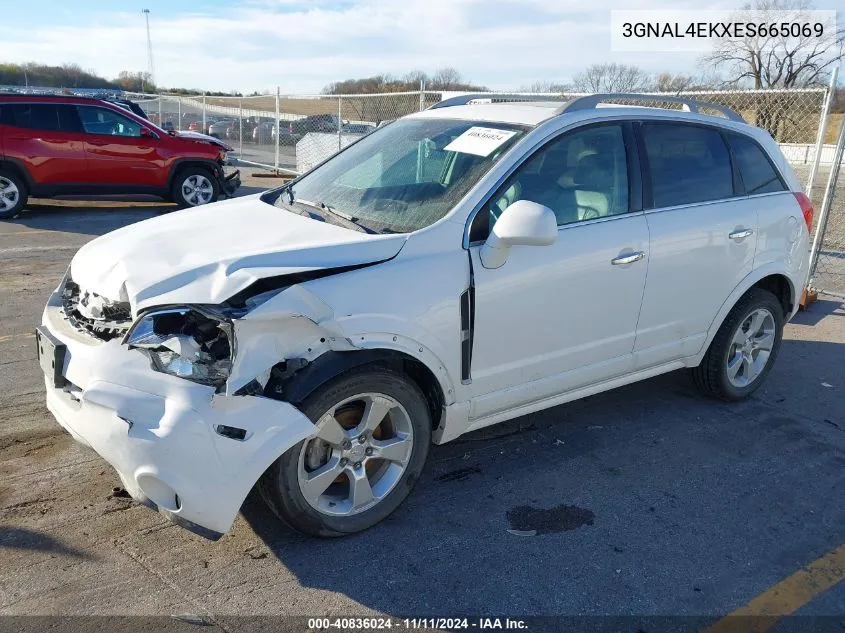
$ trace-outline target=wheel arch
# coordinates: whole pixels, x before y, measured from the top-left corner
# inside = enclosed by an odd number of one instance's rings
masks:
[[[13,158],[7,157],[0,157],[0,169],[5,169],[15,173],[25,182],[27,189],[31,192],[35,184],[31,176],[25,166],[19,161]]]
[[[175,160],[170,169],[168,176],[167,186],[168,190],[172,189],[175,181],[179,173],[189,168],[199,168],[208,170],[213,177],[218,178],[221,167],[214,159],[192,158],[181,158]]]
[[[778,299],[784,309],[784,321],[788,321],[795,310],[797,305],[797,291],[793,280],[785,270],[778,266],[766,266],[754,271],[743,280],[734,290],[725,301],[712,321],[701,349],[686,365],[695,366],[700,362],[729,313],[736,303],[751,289],[757,287],[773,293]]]
[[[351,351],[327,351],[285,380],[280,385],[282,399],[298,407],[310,395],[324,384],[352,369],[360,368],[368,365],[387,367],[406,375],[420,388],[426,400],[431,416],[432,430],[436,429],[440,423],[446,401],[446,395],[443,386],[434,373],[424,362],[402,351],[384,348],[376,348]]]

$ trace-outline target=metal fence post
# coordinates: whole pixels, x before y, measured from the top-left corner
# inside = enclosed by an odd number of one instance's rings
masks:
[[[162,99],[161,95],[159,95],[158,100],[158,109],[159,119],[158,121],[159,127],[164,128],[164,124],[162,112]]]
[[[182,98],[178,96],[177,101],[177,111],[178,117],[177,126],[177,130],[182,131]]]
[[[825,234],[830,210],[834,196],[839,174],[842,167],[843,150],[845,152],[845,118],[843,118],[831,166],[831,170],[821,206],[817,227],[810,254],[810,275],[811,281],[815,274],[818,261],[820,246]]]
[[[243,106],[242,99],[239,99],[239,157],[243,157]]]
[[[204,92],[202,95],[202,125],[203,129],[202,132],[206,135],[208,130],[206,123],[206,96]]]
[[[425,80],[421,78],[420,85],[419,107],[419,111],[422,112],[425,108]]]
[[[836,91],[836,85],[838,73],[838,67],[834,66],[829,87],[821,113],[815,150],[815,154],[806,187],[806,193],[812,200],[812,189],[820,160],[823,147],[825,134],[830,110]]]
[[[338,110],[337,119],[338,117],[337,125],[338,147],[339,152],[341,148],[341,131],[343,123],[342,122],[342,96],[338,95]]]
[[[280,87],[277,86],[275,101],[275,124],[274,124],[276,133],[275,136],[275,152],[274,167],[278,172],[280,160]]]

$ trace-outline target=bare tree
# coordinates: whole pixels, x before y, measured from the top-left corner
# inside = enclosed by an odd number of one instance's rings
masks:
[[[651,89],[658,92],[677,93],[697,87],[698,81],[693,77],[689,75],[679,74],[675,74],[667,72],[657,74],[654,78]]]
[[[592,64],[584,71],[573,78],[573,87],[576,91],[596,93],[617,92],[635,92],[647,90],[651,84],[650,76],[639,67],[615,63]]]
[[[549,93],[566,93],[572,90],[569,85],[549,80],[542,80],[540,81],[536,81],[528,85],[524,85],[518,89],[522,92]]]
[[[430,84],[430,80],[426,72],[419,70],[412,70],[405,74],[402,80],[409,85],[418,86],[422,83],[426,85]]]
[[[431,80],[432,88],[438,90],[447,90],[454,89],[463,84],[463,79],[459,71],[451,67],[446,67],[438,70],[432,75]]]
[[[785,37],[775,35],[735,38],[719,38],[714,45],[714,50],[701,60],[705,65],[717,67],[728,75],[728,83],[735,85],[749,85],[755,88],[785,88],[813,86],[823,83],[831,70],[844,56],[845,29],[840,28],[829,36],[822,38],[811,36]],[[769,23],[792,22],[807,22],[807,12],[813,8],[809,0],[755,0],[754,4],[745,5],[744,9],[757,11],[760,15],[760,22]]]

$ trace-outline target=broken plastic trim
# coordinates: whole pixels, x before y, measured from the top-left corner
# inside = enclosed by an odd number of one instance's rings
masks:
[[[218,391],[225,385],[234,360],[235,350],[234,328],[229,315],[215,306],[185,305],[150,309],[140,314],[123,339],[123,343],[144,353],[150,358],[152,369],[201,384],[216,387]]]

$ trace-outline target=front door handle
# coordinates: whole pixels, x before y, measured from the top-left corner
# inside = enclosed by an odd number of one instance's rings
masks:
[[[617,257],[611,260],[611,265],[622,265],[634,263],[641,260],[645,257],[645,252],[636,252],[631,254]]]
[[[741,229],[733,232],[729,234],[729,239],[740,241],[752,235],[755,232],[751,229]]]

